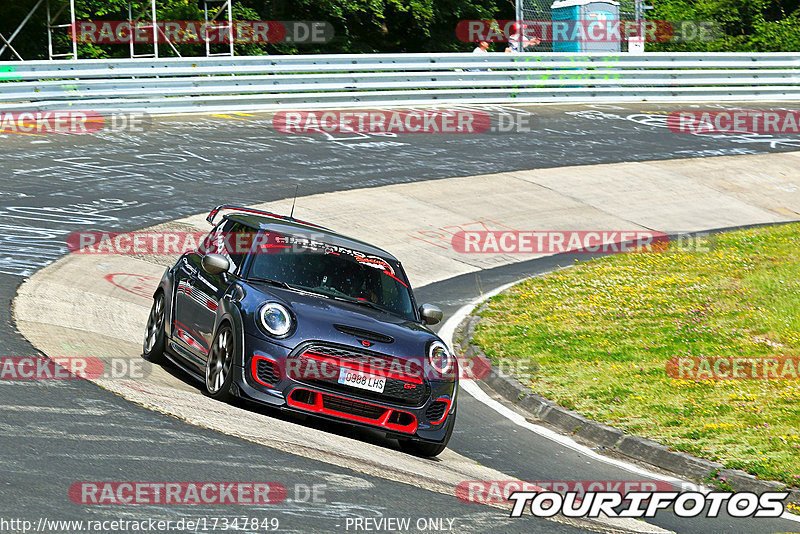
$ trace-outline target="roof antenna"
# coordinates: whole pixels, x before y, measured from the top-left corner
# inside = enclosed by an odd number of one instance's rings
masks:
[[[292,206],[290,214],[290,219],[293,219],[293,213],[295,206],[296,201],[299,188],[299,184],[296,184],[296,191],[294,197]]]

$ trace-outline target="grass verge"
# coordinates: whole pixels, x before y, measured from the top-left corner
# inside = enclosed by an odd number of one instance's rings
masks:
[[[495,363],[536,361],[536,372],[522,379],[537,393],[590,418],[660,442],[676,450],[715,460],[730,468],[739,468],[760,477],[800,487],[800,380],[791,379],[673,379],[665,372],[668,360],[678,357],[800,358],[800,224],[756,228],[711,236],[696,246],[673,245],[660,252],[638,252],[605,257],[524,282],[490,300],[473,339]]]

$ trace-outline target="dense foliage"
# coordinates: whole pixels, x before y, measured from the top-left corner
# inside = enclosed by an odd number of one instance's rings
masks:
[[[800,51],[800,34],[797,30],[797,25],[800,20],[800,0],[654,0],[654,9],[648,13],[648,18],[659,20],[700,20],[717,22],[724,34],[719,38],[709,42],[693,42],[684,44],[672,43],[657,44],[647,49],[670,51],[682,50],[689,51]]]
[[[463,51],[471,50],[473,44],[460,42],[454,33],[458,21],[469,19],[511,19],[514,15],[514,0],[236,0],[234,10],[235,19],[244,20],[317,20],[330,22],[335,30],[335,39],[322,45],[266,44],[237,46],[237,54],[247,54]],[[648,50],[769,51],[800,51],[800,32],[794,30],[800,18],[799,0],[653,0],[656,9],[648,12],[648,18],[659,20],[702,20],[717,22],[724,33],[710,42],[664,43],[648,45]],[[25,59],[48,57],[45,8],[43,4],[12,44]],[[78,20],[127,20],[128,0],[76,0]],[[158,0],[158,19],[163,20],[203,20],[202,2],[197,0]],[[37,0],[6,0],[0,3],[0,32],[8,38]],[[94,45],[81,43],[80,57],[124,57],[129,53],[126,45]],[[67,52],[71,44],[64,29],[56,38],[56,51]],[[202,55],[204,51],[200,45],[181,45],[179,49],[182,55]],[[133,0],[134,13],[140,12],[149,6],[149,1]],[[67,0],[50,0],[54,11]],[[148,52],[148,45],[139,45],[138,53]],[[12,59],[10,52],[6,51],[0,59]],[[163,55],[173,54],[167,47],[163,47]],[[60,22],[67,22],[64,12]],[[499,51],[504,45],[493,45]]]

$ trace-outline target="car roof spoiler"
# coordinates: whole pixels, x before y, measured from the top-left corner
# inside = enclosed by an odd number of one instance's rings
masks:
[[[276,219],[295,223],[317,228],[322,229],[326,229],[319,225],[293,218],[289,216],[285,216],[266,211],[232,205],[224,205],[219,205],[212,209],[206,219],[210,224],[214,224],[214,220],[220,211],[231,210],[269,217]]]

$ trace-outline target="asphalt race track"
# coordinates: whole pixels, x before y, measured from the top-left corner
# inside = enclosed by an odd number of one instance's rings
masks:
[[[800,149],[800,140],[756,135],[675,135],[664,127],[665,112],[688,107],[647,105],[504,108],[511,113],[533,113],[533,132],[468,135],[338,136],[295,136],[274,132],[268,115],[187,116],[155,119],[143,133],[105,133],[89,136],[0,136],[3,186],[0,195],[0,293],[5,302],[0,329],[3,356],[28,356],[37,351],[18,334],[11,317],[11,303],[22,280],[66,253],[65,239],[70,232],[82,230],[134,230],[200,212],[222,202],[249,204],[290,198],[299,184],[301,195],[496,172],[575,165],[793,151]],[[0,516],[32,519],[164,518],[229,516],[278,517],[282,531],[344,531],[348,517],[455,517],[458,532],[585,532],[586,528],[530,518],[508,519],[506,511],[460,502],[456,498],[252,443],[156,413],[84,381],[0,381],[0,451]],[[450,449],[483,465],[525,480],[632,480],[632,474],[616,466],[592,459],[517,426],[467,394],[461,394],[458,421]],[[291,489],[286,503],[243,511],[225,507],[85,507],[71,503],[67,491],[73,482],[93,480],[275,480]],[[573,258],[555,256],[441,281],[416,290],[421,301],[441,302],[448,315],[487,289],[572,262]],[[681,520],[665,512],[649,523],[676,532],[800,532],[800,523],[787,520]],[[293,490],[316,484],[326,485],[323,502],[308,502]],[[347,433],[347,426],[307,422],[322,432]],[[366,432],[362,439],[381,441]]]

